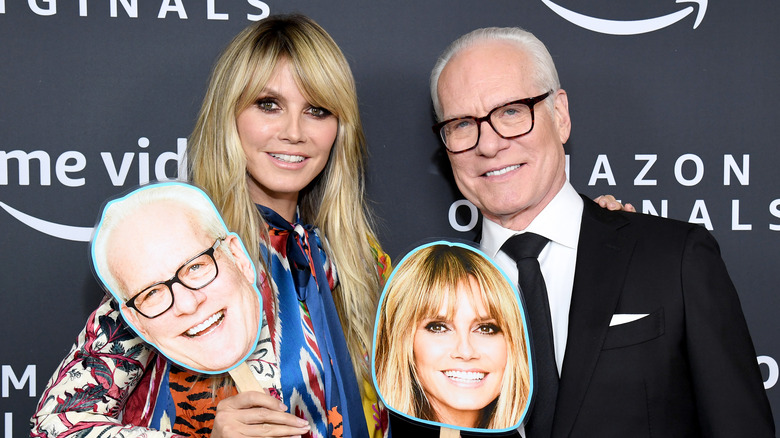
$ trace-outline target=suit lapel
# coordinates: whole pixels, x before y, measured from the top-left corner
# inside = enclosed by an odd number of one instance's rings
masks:
[[[588,199],[584,199],[585,203],[580,234],[571,305],[569,315],[569,328],[554,422],[553,437],[567,437],[573,426],[582,403],[602,347],[611,318],[617,306],[635,240],[631,234],[628,220],[621,215],[607,212]]]

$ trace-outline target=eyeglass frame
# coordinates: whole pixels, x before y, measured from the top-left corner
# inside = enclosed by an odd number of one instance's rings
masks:
[[[172,308],[175,301],[175,294],[173,293],[172,286],[177,283],[188,289],[193,291],[203,289],[214,281],[219,274],[219,266],[214,253],[221,243],[225,238],[221,237],[216,239],[215,243],[204,251],[189,259],[176,269],[174,276],[167,280],[154,283],[146,287],[125,302],[126,306],[133,309],[141,315],[148,319],[153,319],[158,317],[165,313]],[[214,277],[206,283],[196,288],[190,287],[183,283],[179,276],[180,271],[189,264],[203,255],[208,255],[214,263],[215,269]],[[171,303],[167,308],[156,315],[151,317],[147,315],[135,306],[135,300],[145,292],[159,285],[165,285],[171,297]]]
[[[488,112],[485,116],[481,117],[469,116],[452,118],[435,124],[432,127],[433,132],[439,136],[446,150],[452,154],[460,154],[475,149],[479,143],[481,136],[481,127],[483,122],[487,122],[493,131],[500,137],[504,139],[513,139],[521,137],[528,134],[534,129],[535,122],[534,106],[548,97],[553,94],[553,89],[538,96],[520,99],[496,106]],[[527,132],[512,136],[504,136],[494,127],[490,119],[492,114],[496,111],[504,107],[519,104],[525,105],[529,108],[531,116],[531,126]],[[447,143],[441,129],[453,121],[462,120],[467,120],[469,119],[474,120],[477,125],[477,137],[473,146],[459,151],[454,151],[447,147]]]

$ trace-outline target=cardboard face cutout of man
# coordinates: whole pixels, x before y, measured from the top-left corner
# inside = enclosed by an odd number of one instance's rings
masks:
[[[383,291],[376,321],[372,367],[375,384],[383,401],[393,411],[419,421],[455,429],[501,432],[517,428],[525,417],[531,393],[530,365],[524,315],[516,289],[497,266],[483,253],[469,245],[443,241],[438,241],[417,247],[404,257],[394,271]]]
[[[206,194],[192,186],[180,183],[163,183],[142,187],[121,198],[109,202],[104,209],[92,240],[91,251],[94,270],[99,279],[119,304],[122,316],[134,331],[173,362],[198,372],[212,374],[226,372],[242,362],[253,352],[258,340],[261,321],[261,297],[256,285],[257,272],[242,242],[235,233],[229,233],[216,208]]]

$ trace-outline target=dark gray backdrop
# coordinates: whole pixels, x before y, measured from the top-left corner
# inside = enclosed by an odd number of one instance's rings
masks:
[[[438,143],[429,127],[432,121],[427,78],[436,56],[454,38],[477,27],[521,25],[537,34],[547,44],[556,61],[564,88],[569,92],[573,130],[569,145],[571,182],[585,194],[613,193],[619,198],[666,215],[711,225],[738,289],[773,405],[780,410],[780,397],[775,389],[780,342],[777,338],[778,231],[780,227],[780,195],[775,144],[779,33],[776,24],[780,3],[759,0],[698,2],[593,0],[585,6],[573,0],[557,0],[558,5],[592,17],[619,21],[649,19],[688,10],[690,14],[676,23],[650,33],[618,36],[586,30],[560,17],[541,0],[432,0],[413,2],[206,0],[0,0],[0,326],[2,333],[0,352],[0,438],[27,435],[27,422],[42,389],[102,295],[89,269],[87,243],[54,237],[27,225],[33,218],[71,227],[93,227],[102,201],[155,176],[155,165],[171,158],[192,127],[212,63],[222,47],[249,22],[247,14],[302,12],[319,21],[341,46],[354,69],[370,151],[368,191],[381,226],[381,241],[388,253],[396,257],[420,240],[431,236],[473,238],[473,231],[455,231],[448,215],[458,198]],[[457,226],[470,223],[470,208],[461,205],[454,218]],[[166,176],[176,177],[175,160],[167,160]],[[703,12],[701,24],[694,30],[695,17]],[[30,215],[19,220],[11,211]],[[78,232],[52,232],[77,237]]]

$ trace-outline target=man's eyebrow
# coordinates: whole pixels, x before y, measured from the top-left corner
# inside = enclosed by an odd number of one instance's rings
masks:
[[[523,97],[515,98],[507,99],[503,101],[490,107],[490,109],[485,112],[481,115],[467,114],[461,115],[457,115],[446,117],[442,117],[442,121],[452,120],[456,119],[467,118],[477,118],[485,116],[489,113],[495,109],[508,104],[514,102],[525,99],[527,99]]]
[[[140,288],[136,291],[130,295],[134,295],[139,293],[145,290],[154,285],[162,283],[170,280],[177,276],[179,270],[183,268],[187,264],[193,261],[201,255],[202,255],[203,251],[202,251],[189,256],[185,256],[185,258],[176,264],[176,267],[172,274],[163,280],[159,280],[153,281]],[[214,254],[216,254],[216,250],[215,248]]]

